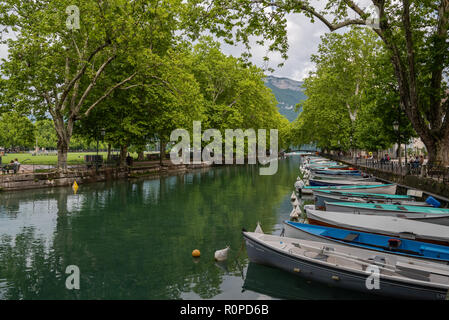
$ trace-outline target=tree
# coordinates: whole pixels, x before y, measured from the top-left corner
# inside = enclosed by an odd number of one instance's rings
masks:
[[[19,114],[15,112],[8,112],[0,115],[0,146],[7,148],[28,148],[33,146],[35,138],[35,127],[31,121],[26,117]]]
[[[449,1],[443,0],[420,1],[416,0],[389,1],[383,0],[373,0],[369,2],[377,8],[379,20],[373,22],[373,29],[380,39],[388,52],[400,94],[400,104],[418,134],[428,149],[430,162],[440,162],[445,165],[449,165],[449,112],[448,85],[443,76],[448,71],[449,55],[448,27]],[[367,25],[367,20],[371,15],[370,10],[361,7],[351,0],[327,0],[321,9],[306,0],[289,1],[277,0],[232,0],[199,2],[192,0],[192,13],[205,27],[216,26],[213,30],[218,36],[223,36],[227,42],[241,41],[249,47],[250,35],[263,36],[257,43],[262,44],[270,40],[269,51],[279,51],[286,59],[288,47],[286,27],[286,14],[301,13],[310,18],[312,22],[319,20],[333,31],[352,25]]]
[[[347,150],[352,147],[351,140],[354,134],[355,125],[358,115],[364,104],[364,97],[367,87],[367,80],[373,77],[373,66],[379,47],[371,33],[355,29],[345,34],[328,34],[322,37],[322,41],[319,47],[318,54],[312,56],[312,60],[316,66],[316,71],[311,73],[304,83],[305,91],[308,99],[296,106],[304,108],[294,125],[295,131],[305,131],[298,138],[297,144],[314,143],[324,149],[340,149]]]
[[[97,137],[100,129],[105,128],[105,141],[112,145],[120,147],[121,151],[120,162],[124,167],[129,146],[138,151],[143,151],[147,143],[156,138],[160,139],[163,148],[169,140],[171,131],[178,128],[191,128],[193,120],[201,120],[204,102],[197,83],[191,72],[192,64],[190,48],[181,42],[158,58],[157,69],[142,73],[137,83],[118,90],[111,94],[111,100],[100,104],[89,117],[80,121],[75,129],[76,133],[92,138]],[[120,69],[115,76],[120,76]]]
[[[266,87],[263,81],[265,77],[263,70],[238,58],[224,55],[220,50],[219,44],[206,37],[194,48],[194,64],[193,72],[199,84],[206,103],[205,111],[206,119],[204,129],[211,128],[220,130],[223,137],[226,129],[254,129],[257,134],[257,129],[282,129],[282,134],[279,135],[284,146],[287,142],[289,123],[287,119],[280,114],[276,106],[277,102],[271,90]]]
[[[50,119],[42,119],[44,120],[39,120],[35,122],[36,132],[36,146],[43,148],[50,149],[55,149],[57,146],[57,137],[52,120]]]
[[[407,116],[400,107],[400,97],[398,91],[398,86],[394,76],[393,68],[388,60],[388,56],[383,49],[377,56],[372,65],[372,76],[367,79],[364,91],[363,101],[364,107],[358,117],[355,130],[355,139],[359,148],[374,151],[388,149],[393,143],[399,143],[397,156],[400,156],[400,144],[409,142],[412,137],[417,136]],[[394,124],[399,124],[399,133],[394,130]]]
[[[75,122],[86,116],[117,89],[132,81],[139,73],[156,67],[154,57],[167,49],[174,38],[173,34],[177,24],[175,17],[180,7],[180,2],[140,1],[116,0],[102,2],[94,1],[75,1],[80,20],[77,27],[75,19],[67,23],[67,9],[73,8],[74,1],[59,1],[41,0],[32,2],[15,0],[10,0],[0,3],[0,23],[18,32],[16,38],[1,40],[8,44],[9,52],[8,59],[1,65],[3,97],[8,100],[14,109],[30,110],[37,115],[50,114],[54,123],[58,139],[58,168],[67,169],[67,154]],[[118,69],[123,70],[121,77],[114,77],[114,82],[110,82],[109,74]],[[126,60],[126,67],[121,66]]]
[[[391,66],[385,58],[385,54],[371,30],[355,28],[345,34],[328,34],[323,36],[317,55],[311,56],[317,68],[306,80],[304,85],[308,99],[301,104],[303,111],[294,125],[295,131],[299,133],[297,143],[315,143],[323,149],[349,150],[355,147],[371,151],[389,148],[397,139],[393,127],[393,122],[400,120],[402,129],[403,143],[413,135],[410,123],[399,108],[399,96],[395,84],[393,70]]]

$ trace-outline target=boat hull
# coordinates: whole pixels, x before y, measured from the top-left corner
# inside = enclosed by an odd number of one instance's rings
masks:
[[[337,235],[333,230],[337,230],[343,235],[349,234],[355,231],[344,230],[335,228],[310,225],[308,229],[315,227],[318,229],[314,233],[306,228],[297,227],[285,221],[283,223],[284,236],[286,237],[312,241],[319,241],[324,243],[337,244],[365,248],[376,251],[402,255],[424,260],[436,262],[444,264],[449,264],[449,247],[437,245],[433,245],[428,243],[404,239],[400,239],[402,242],[399,249],[403,251],[395,250],[397,251],[382,249],[379,247],[388,247],[388,241],[392,237],[360,232],[355,233],[359,235],[357,238],[357,243],[343,240],[344,236]],[[327,233],[320,230],[322,228],[331,231]],[[374,240],[366,240],[369,238]]]
[[[439,225],[406,219],[390,217],[363,215],[354,215],[347,213],[322,211],[311,209],[311,205],[304,206],[307,217],[308,223],[327,227],[338,228],[395,237],[431,243],[440,245],[449,246],[449,230],[447,226]]]
[[[337,204],[325,202],[326,211],[340,212],[345,213],[353,214],[374,215],[387,216],[408,219],[430,223],[442,225],[449,226],[449,214],[431,214],[401,211],[379,210],[369,208],[355,207],[345,206],[343,205],[341,206]]]
[[[396,298],[408,299],[437,300],[443,300],[446,296],[446,291],[435,288],[403,283],[397,281],[387,280],[383,278],[379,279],[379,290],[369,290],[366,285],[367,277],[344,270],[333,267],[324,266],[318,263],[314,263],[296,256],[289,255],[285,253],[272,248],[243,233],[246,245],[248,256],[251,262],[276,267],[304,278],[314,281],[346,289]]]
[[[341,176],[343,175],[336,175],[316,174],[312,174],[311,179],[318,180],[342,180],[340,179],[359,181],[375,181],[374,177],[365,176],[347,175]]]
[[[348,180],[344,179],[338,180],[327,180],[313,179],[309,179],[309,185],[312,186],[332,186],[353,185],[377,185],[380,183],[378,182],[373,181],[357,180]]]
[[[375,186],[361,186],[363,187],[357,186],[326,186],[315,188],[308,188],[306,187],[298,190],[305,194],[312,194],[314,189],[317,190],[334,190],[353,192],[364,192],[373,193],[386,194],[390,194],[395,195],[397,187],[396,183],[391,185]]]
[[[325,202],[355,202],[366,203],[370,202],[384,204],[412,205],[415,206],[429,206],[424,202],[416,202],[408,200],[395,199],[385,198],[377,198],[373,197],[365,198],[354,196],[348,197],[350,196],[341,196],[321,193],[317,192],[313,192],[315,203],[316,208],[320,210],[325,210],[326,206],[325,207]]]

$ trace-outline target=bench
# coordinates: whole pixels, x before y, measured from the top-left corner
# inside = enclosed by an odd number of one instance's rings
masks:
[[[88,169],[89,169],[95,166],[96,168],[100,168],[102,166],[103,162],[103,156],[101,155],[85,155],[84,158],[86,164]]]
[[[9,174],[9,171],[13,171],[14,174],[18,172],[19,172],[20,168],[20,163],[19,165],[13,164],[9,164],[1,165],[0,163],[1,170],[4,175],[6,171],[7,174]]]
[[[151,161],[152,160],[159,160],[160,156],[159,154],[147,154],[146,156],[147,160]]]

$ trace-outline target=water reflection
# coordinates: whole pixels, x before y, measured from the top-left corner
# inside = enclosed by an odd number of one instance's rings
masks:
[[[212,298],[223,293],[221,287],[224,276],[236,277],[241,280],[241,271],[235,262],[227,265],[225,270],[217,266],[213,260],[213,252],[230,244],[232,249],[231,258],[246,266],[246,253],[238,253],[242,243],[241,227],[253,227],[260,220],[269,233],[276,223],[279,204],[291,188],[291,176],[298,163],[286,161],[276,176],[259,176],[257,166],[223,167],[153,180],[141,179],[82,185],[75,196],[70,188],[34,190],[0,194],[0,288],[3,299],[70,299],[74,298],[91,299],[178,299],[185,293],[193,292],[202,298]],[[81,272],[81,291],[70,291],[65,288],[65,267],[72,264],[77,265]],[[198,263],[192,263],[191,252],[195,247],[201,249],[202,257]]]
[[[248,263],[243,289],[257,292],[267,296],[282,299],[320,300],[363,299],[372,299],[373,297],[369,295],[320,284],[315,282],[308,281],[296,275],[285,272],[279,269],[252,263]]]
[[[280,296],[242,289],[245,274],[251,276],[246,253],[242,240],[241,229],[254,230],[259,220],[265,232],[280,234],[283,220],[288,219],[291,208],[290,197],[298,172],[299,157],[293,157],[280,162],[277,175],[260,177],[258,167],[249,165],[220,167],[152,180],[137,179],[82,185],[75,196],[70,187],[62,188],[33,190],[0,194],[0,298],[7,299],[243,299],[278,298]],[[81,273],[80,290],[70,291],[65,288],[65,270],[68,265],[77,265]],[[221,249],[230,244],[231,252],[226,264],[216,264],[213,258],[215,250]],[[278,270],[274,273],[255,276],[261,281],[270,281],[279,277]],[[201,258],[193,261],[191,254],[193,249],[201,250]]]

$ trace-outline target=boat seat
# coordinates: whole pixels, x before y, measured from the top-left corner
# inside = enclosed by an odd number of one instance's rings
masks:
[[[398,269],[424,275],[435,274],[446,276],[446,277],[449,276],[449,271],[446,265],[441,265],[440,267],[437,263],[436,267],[420,265],[415,265],[399,261],[395,264]],[[436,268],[439,267],[441,268]]]
[[[384,256],[375,255],[375,256],[369,258],[368,260],[372,261],[375,265],[381,266],[385,266],[386,264],[386,260]]]
[[[414,240],[416,239],[416,235],[414,233],[410,232],[401,232],[398,234],[400,238]]]
[[[351,242],[355,240],[359,235],[358,233],[351,233],[347,234],[345,238],[342,240],[347,241]]]
[[[438,257],[445,256],[449,256],[449,246],[447,250],[433,247],[424,245],[422,245],[421,247],[420,245],[420,250],[419,250],[421,254],[428,253],[432,253],[437,254]]]

